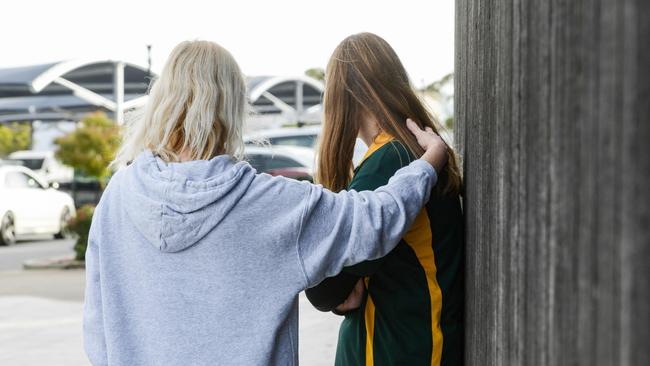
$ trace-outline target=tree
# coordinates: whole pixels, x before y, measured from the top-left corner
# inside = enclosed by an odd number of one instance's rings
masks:
[[[449,130],[452,131],[454,130],[454,120],[453,116],[449,116],[451,117],[446,118],[444,122],[444,127]]]
[[[311,77],[320,81],[324,81],[325,71],[321,68],[311,68],[305,71],[306,75]]]
[[[102,185],[111,173],[108,166],[114,158],[120,142],[119,126],[102,112],[97,112],[85,116],[80,122],[80,126],[70,133],[55,140],[57,146],[56,157],[63,163],[74,168],[78,172],[86,176],[98,179]],[[86,205],[78,209],[76,217],[68,223],[70,230],[77,234],[77,240],[74,248],[77,260],[84,260],[87,245],[88,233],[94,210],[94,206]]]
[[[0,157],[5,157],[15,151],[30,149],[31,141],[31,124],[25,123],[14,122],[7,125],[0,125]]]
[[[453,93],[450,94],[448,90],[446,92],[445,87],[449,85],[453,86],[454,73],[449,73],[425,87],[423,91],[439,102],[441,106],[450,105],[453,100]],[[444,127],[449,130],[454,130],[454,119],[452,115],[445,117],[443,124]]]
[[[430,84],[425,88],[427,92],[431,92],[436,98],[440,98],[444,97],[443,88],[449,84],[453,84],[453,72],[445,75],[440,79],[435,81]]]
[[[97,112],[85,116],[81,121],[79,127],[70,133],[55,140],[57,146],[56,157],[65,164],[72,167],[77,171],[89,177],[93,177],[102,181],[110,175],[109,163],[113,160],[120,142],[119,128],[116,123],[109,118],[103,112]]]

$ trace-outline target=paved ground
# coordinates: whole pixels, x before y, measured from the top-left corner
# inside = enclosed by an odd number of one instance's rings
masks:
[[[24,271],[20,269],[22,260],[71,254],[71,243],[63,241],[40,241],[21,243],[14,247],[0,247],[0,365],[22,366],[41,365],[66,366],[89,365],[82,351],[81,318],[83,295],[84,270],[66,270]],[[333,365],[339,318],[333,315],[318,312],[310,306],[302,293],[300,299],[300,360],[302,365],[312,366]]]
[[[23,261],[29,259],[38,259],[62,256],[62,255],[73,254],[72,248],[75,242],[71,240],[52,240],[50,236],[37,236],[29,238],[33,240],[27,242],[23,241],[19,241],[16,245],[9,247],[4,247],[0,246],[0,271],[11,270],[21,270]]]

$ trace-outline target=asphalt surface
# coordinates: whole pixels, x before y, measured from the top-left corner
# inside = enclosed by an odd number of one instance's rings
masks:
[[[22,270],[22,264],[25,260],[32,259],[42,259],[54,257],[59,257],[69,255],[73,255],[74,240],[54,240],[49,236],[34,236],[22,240],[13,246],[0,246],[0,271],[15,270]]]

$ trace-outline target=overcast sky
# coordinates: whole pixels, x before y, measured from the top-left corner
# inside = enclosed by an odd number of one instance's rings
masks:
[[[146,66],[146,44],[152,44],[153,71],[159,71],[171,49],[180,41],[190,39],[202,39],[214,41],[229,49],[247,75],[284,75],[299,74],[312,67],[324,67],[335,46],[348,35],[363,31],[373,32],[383,37],[394,47],[417,86],[434,80],[453,70],[454,1],[448,0],[415,1],[411,0],[390,1],[342,0],[295,1],[281,0],[253,1],[249,0],[209,1],[181,0],[174,1],[102,0],[9,0],[3,2],[0,14],[0,67],[27,65],[76,58],[98,58],[121,59]]]

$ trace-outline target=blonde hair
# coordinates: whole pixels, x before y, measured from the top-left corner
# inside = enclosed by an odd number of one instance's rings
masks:
[[[147,148],[167,162],[180,161],[180,153],[192,160],[206,160],[218,155],[227,154],[241,160],[244,146],[242,136],[243,126],[248,110],[245,80],[236,61],[228,51],[215,43],[207,41],[185,41],[176,46],[171,53],[159,77],[150,86],[149,98],[143,112],[130,119],[125,128],[121,146],[112,165],[117,166],[126,164]]]

